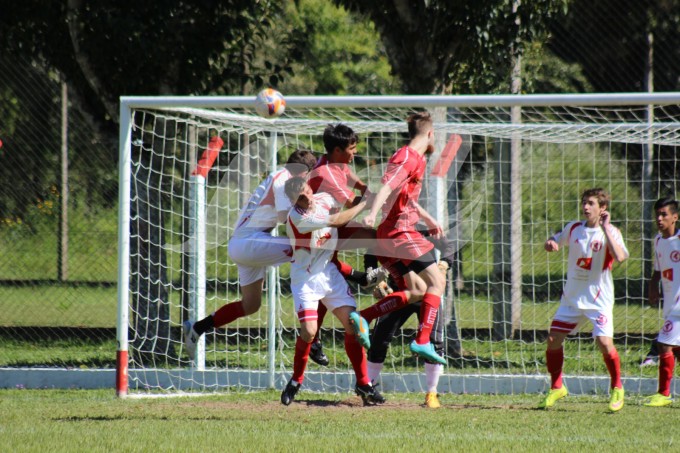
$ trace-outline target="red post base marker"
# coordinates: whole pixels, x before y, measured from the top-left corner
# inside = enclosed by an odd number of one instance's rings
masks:
[[[116,395],[119,397],[123,397],[127,396],[128,390],[128,351],[117,351],[116,370]]]

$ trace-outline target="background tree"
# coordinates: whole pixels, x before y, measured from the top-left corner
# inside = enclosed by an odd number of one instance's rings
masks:
[[[513,57],[512,52],[522,52],[522,45],[544,37],[549,21],[566,11],[567,0],[538,0],[531,2],[521,2],[515,13],[512,2],[500,0],[484,0],[451,2],[440,0],[421,0],[415,1],[393,0],[335,0],[336,3],[367,16],[374,22],[384,44],[395,74],[403,81],[404,92],[408,94],[509,92],[509,78]]]

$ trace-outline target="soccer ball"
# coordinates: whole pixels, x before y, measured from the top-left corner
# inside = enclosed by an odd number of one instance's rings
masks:
[[[256,112],[261,116],[268,118],[278,117],[284,113],[286,103],[282,94],[278,91],[270,87],[259,92],[256,98],[255,107]]]

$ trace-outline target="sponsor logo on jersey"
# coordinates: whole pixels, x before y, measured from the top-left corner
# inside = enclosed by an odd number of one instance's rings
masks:
[[[605,314],[601,314],[597,317],[596,321],[597,325],[601,327],[606,325],[608,323],[608,319],[606,315]]]
[[[589,270],[591,270],[592,262],[592,258],[588,258],[582,257],[577,260],[576,265],[578,267],[582,269]]]
[[[598,241],[596,240],[591,243],[591,249],[595,252],[597,252],[601,250],[603,245],[601,241]]]
[[[680,251],[676,251],[678,250],[671,252],[670,257],[671,261],[675,263],[679,262],[680,260]]]
[[[673,281],[673,268],[670,268],[663,271],[662,272],[662,277],[667,280],[672,281]]]
[[[662,329],[664,333],[670,333],[673,329],[673,323],[669,320],[667,320],[664,324]]]

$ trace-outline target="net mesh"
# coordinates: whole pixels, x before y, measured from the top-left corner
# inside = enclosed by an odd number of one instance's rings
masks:
[[[645,306],[646,278],[651,272],[651,203],[664,194],[675,194],[680,126],[678,104],[657,106],[579,107],[521,107],[521,111],[508,108],[470,107],[434,107],[438,150],[458,137],[455,157],[437,151],[431,158],[420,203],[439,217],[456,252],[448,276],[447,293],[441,309],[449,361],[445,375],[462,375],[481,380],[491,377],[545,375],[544,342],[550,322],[558,306],[566,272],[566,253],[545,253],[544,241],[571,221],[580,219],[580,193],[587,188],[602,187],[612,195],[611,222],[621,230],[631,257],[614,268],[616,302],[614,310],[615,342],[622,358],[622,372],[626,379],[654,378],[656,372],[639,366],[660,326],[660,311]],[[273,120],[258,117],[251,108],[145,108],[132,111],[131,265],[129,349],[132,388],[221,390],[233,386],[255,389],[284,384],[291,372],[297,324],[290,292],[289,265],[281,265],[265,287],[262,309],[206,336],[205,371],[192,366],[182,345],[181,324],[191,316],[189,303],[192,287],[187,246],[190,238],[192,170],[211,137],[218,133],[226,142],[206,182],[206,285],[205,314],[240,298],[236,266],[229,259],[226,245],[238,215],[249,194],[273,168],[274,157],[281,164],[295,148],[308,148],[320,156],[324,153],[321,137],[326,124],[342,122],[353,128],[361,137],[353,170],[376,191],[387,159],[405,142],[405,119],[415,108],[376,106],[363,108],[322,107],[302,108],[288,107],[284,116]],[[350,389],[352,379],[343,344],[341,325],[329,315],[322,328],[322,341],[331,365],[322,368],[309,361],[306,382],[324,390]],[[598,380],[609,375],[587,325],[565,343],[565,374]],[[407,351],[418,321],[412,316],[390,346],[383,374],[403,383],[407,376],[422,374],[422,364]],[[362,270],[363,251],[342,252],[343,260]],[[374,302],[370,290],[354,287],[360,309]],[[275,326],[271,326],[268,293],[275,292]],[[446,162],[443,177],[432,177],[436,162]],[[512,205],[510,193],[520,194]],[[275,341],[273,358],[269,345]]]

